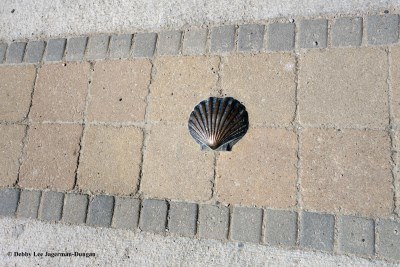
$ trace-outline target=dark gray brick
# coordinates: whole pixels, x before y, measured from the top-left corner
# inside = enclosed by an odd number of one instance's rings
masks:
[[[229,228],[229,210],[227,207],[215,205],[200,205],[199,210],[199,225],[198,232],[199,236],[203,238],[218,239],[223,240],[227,239]]]
[[[235,26],[231,25],[225,25],[227,26],[213,27],[211,30],[211,47],[210,49],[212,53],[218,53],[229,52],[233,50],[235,46],[234,38],[235,34]]]
[[[96,226],[107,227],[111,226],[112,219],[113,215],[114,203],[114,197],[110,196],[103,195],[99,195],[97,196],[96,196],[90,201],[88,210],[86,223],[89,225]]]
[[[42,59],[45,48],[45,42],[43,41],[30,41],[27,45],[25,55],[25,62],[30,63],[37,63],[41,61]]]
[[[65,59],[68,61],[78,61],[83,60],[87,43],[87,37],[76,37],[72,38],[69,38],[67,42],[66,48]]]
[[[32,190],[22,190],[21,193],[18,207],[17,214],[19,217],[30,218],[37,218],[38,216],[38,212],[40,204],[41,192],[42,191]]]
[[[155,33],[138,33],[134,35],[134,40],[133,55],[136,57],[152,57],[154,54],[156,44],[157,40],[157,34]]]
[[[300,245],[303,247],[319,250],[331,251],[333,250],[334,228],[334,216],[326,214],[322,214],[310,212],[303,212],[301,217],[300,232]]]
[[[126,34],[124,35],[115,35],[111,36],[110,45],[110,58],[121,59],[125,59],[129,57],[130,56],[130,52],[132,40],[132,35],[130,34]]]
[[[175,55],[179,54],[180,45],[181,37],[182,33],[179,31],[165,31],[167,32],[162,32],[158,34],[158,36],[157,53],[160,55]]]
[[[88,203],[88,196],[84,194],[80,194],[70,193],[65,195],[65,197],[62,221],[67,223],[76,224],[84,224],[86,220],[86,216]]]
[[[97,36],[89,37],[88,43],[87,46],[86,58],[90,60],[101,59],[105,59],[107,56],[108,48],[110,37],[111,36],[103,35],[99,35]]]
[[[183,54],[188,55],[202,55],[206,53],[207,31],[207,29],[199,28],[190,28],[185,31],[182,50]]]
[[[332,33],[332,44],[335,46],[360,46],[362,41],[362,18],[357,17],[353,18],[349,17],[342,17],[344,18],[339,18],[333,23],[331,31]]]
[[[268,49],[272,51],[289,51],[294,49],[295,47],[295,24],[293,23],[273,23],[269,25],[268,26]]]
[[[66,42],[66,39],[62,38],[58,38],[60,39],[50,39],[47,43],[47,47],[46,52],[45,61],[60,61],[63,59]]]
[[[377,249],[379,254],[387,258],[395,259],[396,260],[400,260],[400,222],[396,222],[391,220],[379,220],[377,223],[377,236],[378,234],[377,243]]]
[[[255,25],[242,25],[239,27],[238,38],[238,50],[241,51],[259,51],[261,50],[263,46],[264,32],[264,25],[259,25],[253,24]]]
[[[266,215],[266,240],[267,244],[277,246],[293,246],[296,244],[297,230],[297,213],[291,211],[271,210],[267,210]]]
[[[44,191],[46,192],[42,192],[41,203],[39,210],[39,219],[49,221],[57,221],[61,220],[63,205],[64,198],[64,194],[60,192],[48,191]]]
[[[178,234],[186,236],[193,236],[196,234],[197,218],[197,214],[198,208],[197,204],[192,203],[176,202],[170,202],[169,218],[168,222],[168,226],[169,232]]]
[[[399,16],[397,15],[388,14],[384,15],[369,16],[367,19],[367,35],[368,43],[374,45],[389,44],[398,42],[399,36]]]
[[[262,209],[245,207],[235,207],[233,211],[231,226],[231,236],[232,240],[238,241],[258,243],[261,241],[262,227],[263,217],[263,213]]]
[[[300,24],[300,48],[325,48],[327,45],[327,29],[328,23],[326,19],[317,19],[313,20],[302,20]]]
[[[152,232],[157,233],[161,233],[165,231],[167,215],[168,210],[166,201],[160,200],[147,199],[142,201],[142,205],[140,219],[140,229],[144,231]]]
[[[0,189],[0,216],[14,216],[17,210],[18,203],[20,194],[20,190],[18,189],[10,188],[6,188],[4,189]]]
[[[4,62],[6,54],[7,48],[7,44],[5,43],[0,43],[0,64],[2,64]]]
[[[140,199],[116,197],[115,202],[113,222],[113,227],[117,228],[130,229],[136,229],[138,226],[139,217],[140,203]]]
[[[9,63],[21,63],[23,59],[25,51],[26,43],[27,42],[12,42],[8,47],[6,58],[6,62]]]
[[[373,220],[369,219],[361,218],[350,216],[343,216],[339,218],[338,227],[339,228],[338,233],[339,250],[342,252],[347,253],[359,254],[374,255],[374,247],[375,241],[374,234],[375,236],[374,224]]]

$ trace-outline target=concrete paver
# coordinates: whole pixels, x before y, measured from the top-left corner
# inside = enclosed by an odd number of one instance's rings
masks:
[[[250,117],[250,124],[268,124],[287,125],[292,121],[295,111],[295,60],[292,55],[286,54],[272,53],[274,54],[242,55],[234,55],[225,58],[222,72],[221,85],[224,94],[231,96],[239,100],[245,105]]]
[[[342,212],[346,214],[358,214],[366,216],[388,216],[391,212],[393,205],[392,178],[390,162],[390,140],[387,132],[375,131],[351,130],[332,130],[308,129],[303,132],[301,136],[302,147],[301,152],[302,161],[301,190],[304,208],[330,212]]]
[[[158,125],[152,127],[144,156],[143,171],[143,176],[141,182],[141,190],[144,195],[157,198],[168,198],[180,200],[189,200],[196,201],[210,199],[212,192],[212,182],[214,174],[213,167],[213,156],[211,152],[200,151],[199,147],[189,134],[186,127],[180,126],[164,126]]]
[[[35,68],[32,66],[0,66],[0,121],[12,122],[23,120],[27,116],[31,100],[31,95],[33,88],[36,72]]]
[[[111,122],[123,122],[144,121],[146,102],[145,100],[148,93],[148,87],[150,80],[151,65],[149,61],[139,59],[131,61],[105,61],[96,63],[94,67],[93,79],[90,91],[90,96],[87,119],[90,121]]]
[[[46,189],[47,188],[61,190],[71,190],[75,182],[75,173],[77,166],[77,161],[79,153],[79,144],[82,133],[82,125],[62,124],[61,125],[53,124],[50,125],[42,124],[40,125],[33,125],[29,128],[26,143],[25,153],[24,153],[20,170],[19,185],[26,188]]]
[[[221,153],[217,161],[217,174],[216,189],[218,200],[225,203],[234,203],[244,205],[250,205],[267,206],[277,208],[286,208],[294,206],[296,202],[296,179],[297,175],[296,164],[297,160],[296,155],[297,142],[295,133],[282,129],[266,129],[250,129],[244,138],[235,145],[232,152],[228,153]]]
[[[8,186],[12,186],[17,180],[18,176],[19,164],[19,160],[22,150],[22,144],[23,138],[25,134],[25,130],[26,126],[20,125],[0,125],[0,137],[1,135],[0,144],[0,178],[0,186],[4,187]]]
[[[74,122],[83,120],[83,116],[86,98],[88,89],[87,89],[89,69],[89,63],[77,63],[73,62],[64,64],[60,63],[52,64],[48,64],[39,69],[32,103],[32,107],[30,117],[33,121],[59,121]]]
[[[387,94],[388,61],[386,53],[383,49],[365,48],[351,48],[347,49],[333,49],[322,51],[311,51],[301,54],[300,59],[299,84],[299,117],[301,123],[315,125],[334,125],[338,127],[349,127],[354,126],[378,128],[387,127],[389,120]]]
[[[218,77],[217,73],[218,69],[219,61],[218,57],[211,57],[195,56],[193,57],[182,57],[178,58],[166,57],[158,58],[154,61],[156,72],[151,88],[151,102],[149,110],[149,117],[151,121],[165,121],[187,123],[187,119],[194,106],[204,99],[216,94],[216,85]]]
[[[127,195],[135,193],[139,176],[139,167],[141,159],[141,150],[143,137],[142,131],[134,127],[124,127],[98,126],[92,125],[85,129],[83,144],[83,151],[80,160],[77,183],[79,188],[93,192],[106,192],[112,194],[120,194]]]

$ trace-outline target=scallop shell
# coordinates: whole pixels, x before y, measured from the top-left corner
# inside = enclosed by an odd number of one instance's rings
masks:
[[[211,97],[200,102],[194,109],[189,117],[188,126],[190,134],[195,140],[201,146],[202,150],[208,149],[223,151],[230,151],[233,145],[237,142],[246,134],[249,125],[248,114],[244,106],[237,100],[231,97],[219,98],[215,97]]]

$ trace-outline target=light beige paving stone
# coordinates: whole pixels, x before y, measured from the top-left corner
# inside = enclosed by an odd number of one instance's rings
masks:
[[[17,180],[19,165],[19,158],[21,154],[22,148],[22,140],[24,136],[25,132],[25,126],[21,125],[0,125],[0,178],[0,186],[11,186]]]
[[[388,125],[388,107],[387,86],[388,69],[386,52],[382,49],[370,48],[339,48],[320,51],[309,51],[300,55],[299,88],[299,114],[301,123],[310,124],[343,126],[347,127],[355,125],[363,127],[384,127]]]
[[[150,81],[151,63],[147,60],[139,60],[129,61],[107,61],[97,62],[94,67],[93,80],[90,95],[90,101],[88,111],[88,119],[91,121],[109,121],[113,122],[136,121],[144,120],[144,116],[146,104],[145,99],[148,92],[148,85]]]
[[[200,201],[209,199],[211,196],[211,190],[214,173],[213,168],[213,153],[201,151],[199,145],[191,138],[186,126],[168,126],[159,124],[152,127],[144,156],[143,175],[141,182],[141,190],[146,196],[158,198],[166,198],[170,199]]]
[[[73,62],[75,63],[66,63],[47,64],[43,65],[39,71],[34,94],[32,108],[30,116],[33,121],[79,121],[83,119],[83,115],[87,93],[87,88],[89,68],[89,63],[86,62],[80,63]]]
[[[82,129],[82,125],[66,124],[37,124],[30,126],[28,132],[28,136],[26,142],[25,153],[20,171],[20,176],[19,185],[24,188],[30,188],[43,189],[48,188],[58,190],[68,190],[72,189],[75,181],[75,173],[77,165],[77,160],[79,153],[79,145]]]
[[[275,124],[288,125],[293,118],[295,110],[295,60],[293,56],[288,54],[270,53],[272,54],[244,55],[239,55],[229,56],[225,58],[222,74],[222,83],[223,93],[233,97],[244,103],[249,113],[250,124]]]
[[[10,122],[15,121],[19,121],[25,118],[28,112],[31,100],[31,94],[36,73],[34,66],[2,66],[0,69],[0,121],[6,121]]]
[[[318,211],[337,212],[366,216],[387,216],[391,213],[393,206],[392,178],[390,160],[390,140],[388,134],[382,131],[346,130],[338,130],[306,129],[301,136],[302,147],[301,152],[302,167],[301,174],[301,191],[304,208]]]
[[[162,121],[181,122],[186,123],[189,115],[195,105],[196,105],[202,100],[216,94],[215,86],[217,81],[218,76],[217,71],[218,71],[219,59],[215,57],[193,56],[195,57],[168,57],[158,58],[155,60],[156,72],[151,89],[150,119],[153,121]]]
[[[392,90],[392,105],[393,115],[394,121],[393,121],[398,127],[400,124],[400,46],[394,46],[391,50],[391,78],[392,82],[391,86]]]
[[[85,129],[83,151],[80,161],[78,173],[78,186],[80,189],[87,190],[94,192],[102,192],[119,195],[126,195],[135,193],[139,174],[139,167],[141,159],[141,151],[143,135],[140,129],[133,127],[123,127],[101,126],[91,125]]]
[[[226,153],[221,153],[217,161],[217,173],[216,184],[218,200],[225,203],[245,205],[252,205],[265,206],[277,208],[286,208],[294,206],[296,202],[296,162],[297,164],[296,151],[297,145],[296,136],[293,132],[283,129],[252,128],[248,132],[233,148],[232,152]]]

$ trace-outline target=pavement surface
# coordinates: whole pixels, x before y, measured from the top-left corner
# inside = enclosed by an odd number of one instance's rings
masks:
[[[124,34],[112,27],[101,31],[97,28],[79,28],[82,32],[67,31],[60,26],[62,34],[50,29],[51,33],[32,32],[33,39],[6,37],[0,45],[0,211],[4,249],[1,256],[11,265],[42,263],[122,264],[135,263],[141,265],[207,264],[254,265],[265,263],[291,265],[393,265],[400,264],[400,204],[399,159],[400,125],[400,16],[395,3],[386,2],[381,10],[364,4],[361,13],[322,14],[312,17],[313,11],[292,19],[287,12],[284,18],[265,20],[276,13],[263,13],[264,18],[237,23],[236,18],[226,17],[231,22],[222,24],[215,18],[186,25],[164,21],[150,26],[132,22],[145,32],[122,30]],[[196,104],[211,96],[231,96],[242,102],[249,114],[250,127],[246,135],[228,152],[202,151],[189,134],[187,126],[188,117]],[[44,251],[63,252],[67,249],[91,248],[98,255],[92,258],[60,257],[9,257],[7,253],[35,251],[37,247]],[[55,241],[49,245],[37,245],[41,237]],[[78,231],[81,242],[68,243]],[[150,31],[154,28],[172,26],[178,28]],[[50,234],[37,238],[38,229]],[[341,8],[354,7],[353,2]],[[16,28],[11,32],[25,34]],[[116,248],[106,252],[114,243]]]
[[[70,226],[62,224],[52,224],[31,220],[5,218],[0,220],[0,239],[2,243],[0,250],[0,261],[7,266],[47,266],[51,265],[64,266],[111,266],[174,266],[178,265],[191,266],[219,266],[223,265],[236,266],[263,266],[267,265],[292,266],[319,266],[323,263],[327,266],[395,266],[382,260],[369,260],[351,256],[339,256],[326,253],[294,250],[290,251],[283,249],[244,243],[231,242],[225,243],[219,241],[202,239],[201,240],[177,236],[164,236],[145,233],[136,233],[127,230],[96,228],[84,226]],[[12,251],[11,257],[7,254]],[[69,252],[74,256],[68,256]]]
[[[195,26],[228,23],[258,22],[273,18],[288,18],[323,15],[328,14],[358,14],[388,10],[399,11],[400,0],[339,0],[335,1],[317,0],[308,1],[296,0],[279,0],[259,1],[255,0],[237,1],[218,1],[196,0],[186,1],[150,0],[146,1],[140,0],[121,0],[113,2],[90,0],[83,0],[67,3],[62,0],[57,0],[49,2],[45,0],[37,0],[34,5],[30,0],[17,1],[3,0],[0,9],[0,40],[8,41],[15,40],[44,38],[61,36],[66,37],[76,35],[107,33],[130,33],[136,31],[162,29],[170,28],[175,29],[188,25]]]

